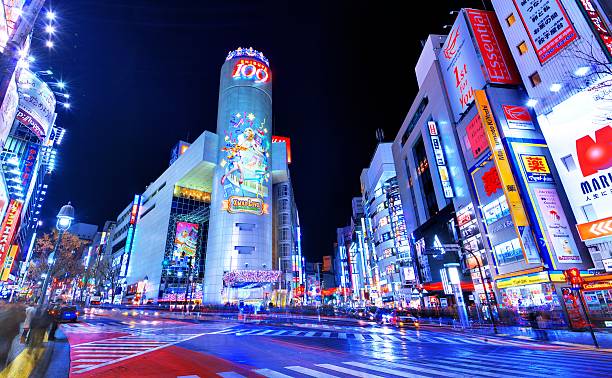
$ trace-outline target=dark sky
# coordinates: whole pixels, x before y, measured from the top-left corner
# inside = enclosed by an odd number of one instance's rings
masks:
[[[113,220],[132,198],[167,168],[171,148],[180,138],[192,141],[205,130],[215,132],[220,68],[228,51],[237,47],[252,47],[263,52],[270,59],[274,82],[274,134],[292,137],[293,162],[291,173],[302,226],[303,251],[308,259],[314,260],[332,252],[336,228],[347,224],[351,213],[351,198],[360,194],[359,174],[368,164],[376,146],[375,130],[382,127],[388,140],[395,137],[417,90],[414,69],[420,50],[420,41],[431,33],[444,33],[443,25],[452,24],[454,18],[448,11],[462,6],[481,7],[482,1],[433,0],[414,2],[413,9],[400,9],[385,1],[217,1],[71,0],[52,2],[58,16],[57,48],[49,54],[38,43],[33,46],[38,69],[51,68],[69,83],[73,107],[69,113],[60,111],[57,124],[69,130],[59,152],[59,170],[52,178],[44,212],[48,225],[62,204],[72,200],[79,221],[102,225],[105,220]]]

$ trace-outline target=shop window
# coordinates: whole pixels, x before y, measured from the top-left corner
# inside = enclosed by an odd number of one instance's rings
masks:
[[[515,238],[506,242],[501,243],[495,246],[494,250],[498,264],[501,265],[513,263],[524,260],[524,257],[519,239]]]
[[[535,72],[529,76],[529,80],[530,80],[532,86],[535,87],[540,84],[541,84],[542,81],[540,76],[538,72]]]
[[[512,26],[515,23],[516,19],[514,15],[515,14],[510,14],[506,19],[506,21],[508,26]]]
[[[592,204],[589,204],[582,206],[581,209],[587,220],[587,222],[589,222],[597,219],[597,217],[596,213]]]
[[[566,156],[561,158],[561,160],[568,172],[571,172],[575,170],[576,169],[576,165],[572,155],[568,155]]]
[[[523,41],[517,46],[518,52],[519,50],[520,55],[523,55],[527,53],[528,51],[528,47],[525,41]]]

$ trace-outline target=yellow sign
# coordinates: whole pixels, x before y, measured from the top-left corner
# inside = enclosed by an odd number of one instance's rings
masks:
[[[521,276],[504,279],[497,280],[496,285],[498,289],[506,288],[510,287],[521,286],[539,283],[550,282],[547,272],[540,272],[538,273]]]
[[[484,126],[488,142],[493,155],[495,164],[500,178],[512,218],[515,226],[520,227],[528,226],[527,217],[518,190],[502,141],[487,98],[484,90],[476,90],[475,97],[477,109],[482,122]]]
[[[14,260],[17,254],[18,249],[18,245],[11,245],[9,252],[9,253],[6,257],[4,264],[1,268],[0,279],[0,281],[4,282],[8,280],[10,272],[14,262]]]
[[[520,155],[523,162],[526,172],[531,173],[540,173],[538,174],[546,173],[550,173],[549,167],[545,157],[540,155]]]

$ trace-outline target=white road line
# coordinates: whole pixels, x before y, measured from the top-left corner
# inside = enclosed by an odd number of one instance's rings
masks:
[[[95,350],[105,351],[114,350],[122,350],[126,351],[143,350],[150,349],[153,347],[144,346],[146,347],[101,347],[95,346],[97,347],[89,346],[91,347],[81,348],[74,348],[75,351],[90,350],[88,351]]]
[[[380,376],[369,373],[362,372],[334,365],[328,364],[318,364],[315,366],[317,366],[342,373],[362,378],[382,378],[384,377]]]
[[[259,332],[259,330],[255,329],[256,330],[252,330],[244,332],[238,332],[237,331],[236,336],[247,335],[257,332]]]
[[[274,371],[270,369],[255,369],[254,372],[260,375],[270,378],[292,378],[294,377],[285,374]]]
[[[385,340],[383,338],[379,336],[374,334],[370,334],[369,336],[375,341],[381,341]]]
[[[463,377],[463,374],[455,374],[448,371],[434,369],[430,368],[425,365],[416,366],[412,364],[399,364],[385,361],[385,365],[401,369],[417,371],[430,374],[436,374],[441,375],[445,377]],[[483,373],[480,371],[474,371],[474,369],[467,371],[472,375],[479,374]],[[442,367],[451,370],[457,370],[447,366]],[[499,374],[494,374],[495,377],[499,377]]]
[[[224,378],[245,378],[244,376],[235,372],[222,372],[216,374]]]
[[[291,336],[295,336],[299,335],[302,331],[295,331],[291,333]]]
[[[401,337],[403,338],[407,341],[412,342],[420,342],[420,340],[418,338],[404,335],[404,336]]]
[[[338,332],[338,338],[341,339],[345,339],[347,338],[347,334],[345,333],[340,332],[339,334]]]
[[[303,336],[307,337],[311,337],[315,335],[317,333],[314,331],[312,331],[307,333]]]
[[[284,334],[284,333],[288,331],[285,330],[280,330],[270,335],[271,336],[276,336]]]
[[[436,336],[434,337],[430,337],[427,339],[433,340],[434,343],[441,343],[439,342],[455,344],[457,342],[455,341],[444,337]]]
[[[275,331],[273,330],[269,329],[258,333],[253,334],[255,335],[262,335]]]
[[[479,374],[482,368],[499,371],[499,372],[510,373],[515,376],[528,376],[541,377],[543,373],[531,373],[522,368],[518,369],[508,369],[495,364],[484,364],[479,362],[478,365],[479,368],[478,372]],[[444,358],[436,360],[440,361],[447,361],[451,364],[454,364],[462,366],[466,361],[461,359],[451,358]],[[467,370],[473,371],[474,363],[470,365]],[[531,365],[529,369],[534,369]],[[450,366],[449,364],[444,366]]]
[[[331,332],[323,332],[321,336],[322,337],[329,338],[331,336]]]
[[[319,378],[339,378],[338,376],[325,373],[304,367],[298,366],[287,366],[284,368],[295,371],[308,376]]]
[[[108,358],[104,359],[80,359],[72,362],[77,363],[85,363],[102,362],[106,362],[110,360],[111,359]]]
[[[163,345],[165,343],[156,342],[152,342],[154,343],[113,343],[95,344],[96,347],[147,347]]]
[[[426,377],[424,376],[418,375],[410,373],[404,371],[400,371],[393,369],[378,366],[368,365],[362,363],[356,362],[343,362],[345,364],[358,367],[369,370],[372,370],[388,374],[396,375],[409,378],[415,378]]]
[[[355,339],[359,340],[360,341],[365,341],[365,339],[363,335],[359,333],[354,333],[353,335]]]
[[[386,335],[387,338],[393,341],[397,341],[402,342],[404,341],[395,336],[391,335]]]
[[[81,365],[75,366],[72,368],[79,369],[86,368],[94,366],[98,366],[99,365],[86,364],[85,365]]]

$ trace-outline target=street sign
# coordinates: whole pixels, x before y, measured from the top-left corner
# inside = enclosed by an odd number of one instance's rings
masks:
[[[584,241],[601,237],[612,236],[612,216],[607,218],[592,222],[580,224],[576,225],[581,238]]]

